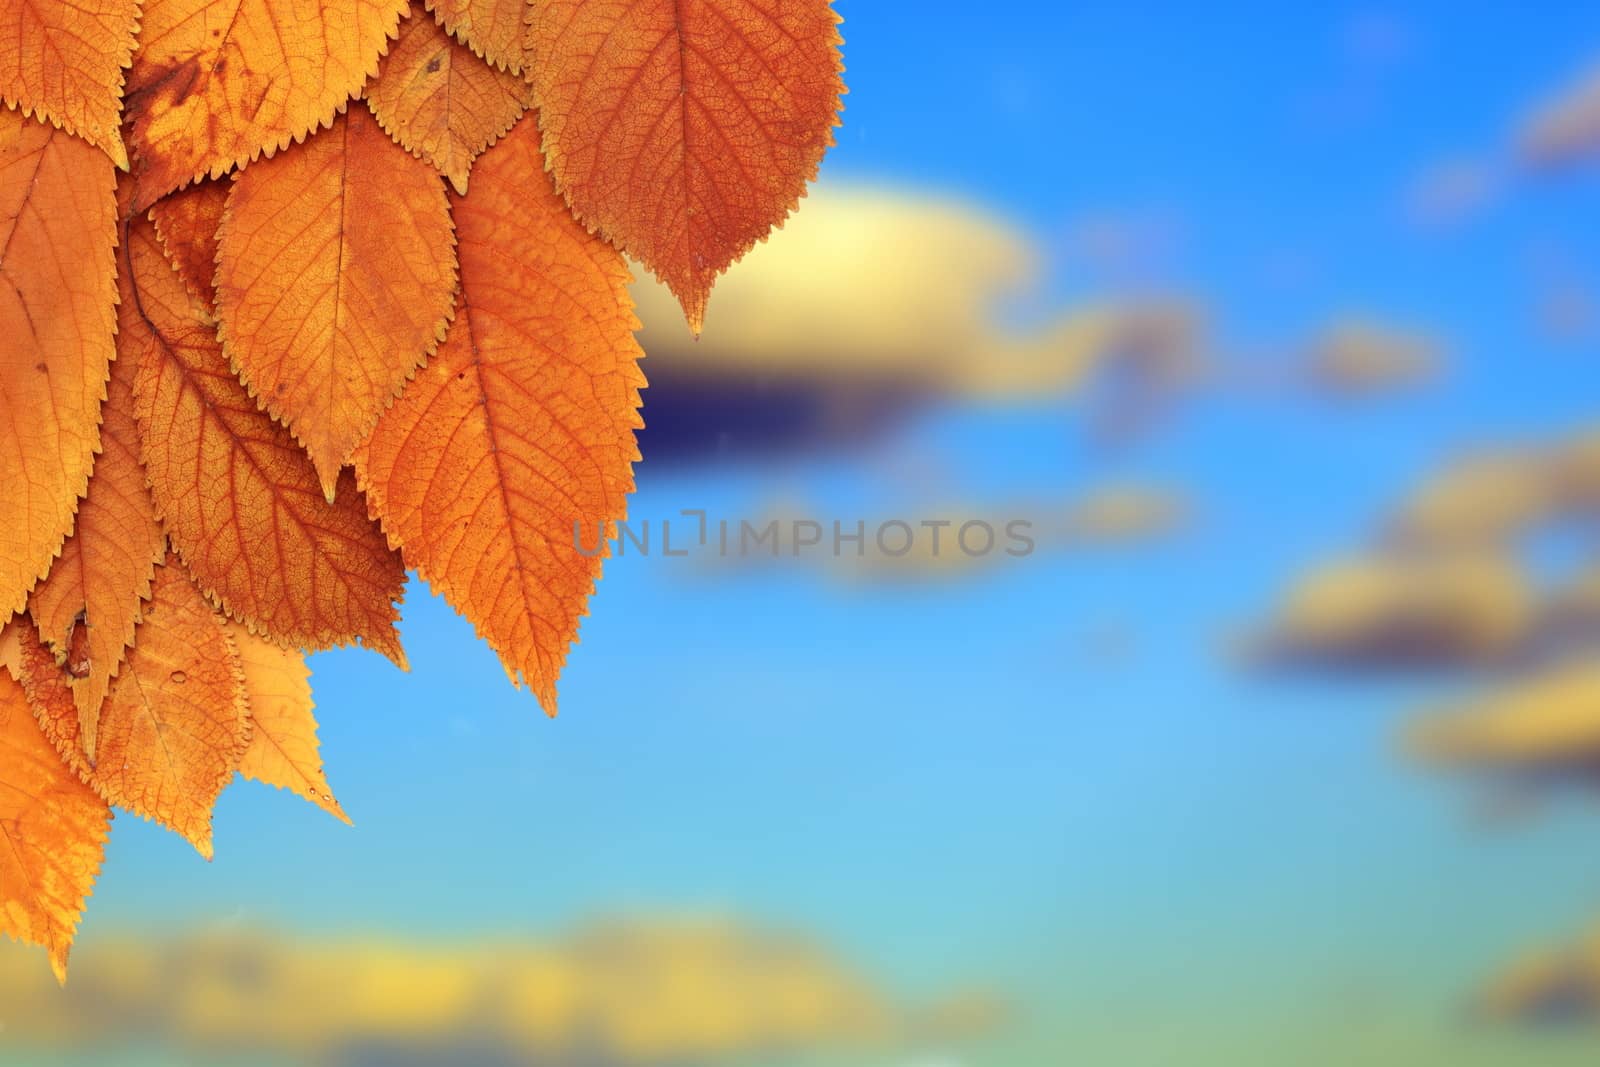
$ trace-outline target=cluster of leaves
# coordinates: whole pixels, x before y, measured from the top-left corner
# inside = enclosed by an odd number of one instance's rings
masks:
[[[825,0],[318,0],[10,0],[0,14],[0,446],[0,836],[0,932],[47,948],[59,976],[100,861],[113,805],[170,826],[210,857],[212,807],[235,772],[294,789],[342,817],[320,769],[304,651],[360,642],[405,665],[395,625],[407,570],[415,569],[458,609],[553,714],[556,681],[601,566],[572,549],[572,527],[624,517],[642,386],[626,252],[670,286],[697,332],[714,279],[793,210],[831,141],[842,94],[837,18]]]

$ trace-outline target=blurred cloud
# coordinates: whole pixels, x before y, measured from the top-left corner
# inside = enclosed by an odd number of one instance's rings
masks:
[[[1593,562],[1576,572],[1568,581],[1556,585],[1549,593],[1546,600],[1545,615],[1547,624],[1565,633],[1592,635],[1600,644],[1600,562]]]
[[[1419,717],[1406,731],[1406,749],[1416,758],[1430,765],[1495,773],[1515,779],[1577,781],[1592,787],[1600,785],[1600,664],[1579,661],[1540,671],[1531,677],[1520,678],[1489,693]]]
[[[1518,152],[1523,163],[1537,169],[1559,167],[1587,161],[1600,146],[1600,69],[1591,69],[1583,74],[1567,88],[1536,107],[1520,125],[1516,133]]]
[[[600,924],[550,944],[413,942],[385,939],[291,942],[248,931],[214,931],[169,941],[134,938],[98,941],[78,952],[71,983],[60,991],[37,961],[17,952],[0,954],[0,1014],[9,1048],[82,1050],[141,1041],[192,1055],[269,1054],[326,1065],[572,1063],[594,1067],[718,1062],[757,1055],[797,1055],[837,1047],[886,1049],[921,1040],[958,1041],[987,1033],[1003,1021],[1005,1008],[988,994],[969,990],[920,1010],[900,1007],[818,945],[799,937],[754,930],[727,921],[631,922]]]
[[[1600,1021],[1600,929],[1568,946],[1527,952],[1504,968],[1488,982],[1478,997],[1479,1011],[1490,1019],[1531,1024],[1594,1024]]]
[[[1444,346],[1432,336],[1368,319],[1352,318],[1333,321],[1310,345],[1306,363],[1310,385],[1320,394],[1341,399],[1364,399],[1391,393],[1414,390],[1431,381],[1441,370]]]
[[[1002,402],[1058,397],[1085,391],[1107,375],[1124,376],[1149,392],[1172,390],[1195,375],[1204,317],[1192,300],[1148,296],[1074,306],[1020,323],[1019,307],[1035,294],[1042,275],[1041,252],[1033,238],[972,204],[904,189],[833,186],[816,188],[801,211],[719,283],[703,336],[691,337],[669,292],[647,276],[635,285],[651,387],[648,428],[657,458],[664,451],[701,451],[728,442],[851,440],[893,421],[895,415],[935,401]]]
[[[1065,545],[1132,546],[1169,538],[1184,531],[1193,519],[1195,510],[1189,495],[1176,488],[1145,483],[1111,482],[1094,487],[1069,504],[1059,528],[1059,537]]]
[[[1390,536],[1399,543],[1436,548],[1508,543],[1538,529],[1592,517],[1600,510],[1600,429],[1587,428],[1547,443],[1481,449],[1453,461],[1406,500],[1388,524]]]
[[[1219,389],[1226,389],[1244,397],[1276,403],[1306,399],[1330,403],[1345,411],[1360,404],[1416,394],[1435,385],[1447,370],[1450,345],[1435,332],[1368,313],[1347,312],[1328,317],[1295,339],[1209,360],[1209,382]]]
[[[1505,143],[1475,154],[1453,156],[1425,166],[1405,194],[1406,215],[1415,223],[1428,228],[1448,228],[1474,219],[1515,188],[1518,172],[1537,173],[1564,169],[1590,161],[1600,147],[1600,64],[1574,79],[1570,85],[1529,108],[1524,117],[1513,124]]]
[[[785,453],[860,443],[886,432],[916,410],[940,403],[995,405],[1071,399],[1091,441],[1117,446],[1144,437],[1200,391],[1221,386],[1281,390],[1348,401],[1415,391],[1439,376],[1447,347],[1431,334],[1366,314],[1334,318],[1269,369],[1232,365],[1218,357],[1206,305],[1194,296],[1158,295],[1125,284],[1126,293],[1039,310],[1047,249],[1030,235],[973,204],[907,189],[838,185],[816,189],[800,212],[720,282],[703,335],[691,336],[669,291],[643,273],[635,286],[650,381],[645,451],[655,463],[733,454]],[[1068,231],[1059,259],[1123,281],[1161,257],[1174,240],[1171,224],[1155,218],[1090,216]]]
[[[1552,487],[1549,469],[1535,450],[1507,448],[1481,451],[1449,463],[1439,475],[1424,482],[1398,509],[1388,525],[1391,536],[1400,543],[1430,547],[1444,547],[1503,543],[1542,520],[1550,512]]]
[[[1508,669],[1547,663],[1580,648],[1600,649],[1600,532],[1593,525],[1600,512],[1600,433],[1583,430],[1549,442],[1481,450],[1454,459],[1410,494],[1380,524],[1373,545],[1315,569],[1291,584],[1258,632],[1246,642],[1247,659],[1257,666],[1316,668],[1351,674],[1384,669],[1433,670],[1489,666]],[[1537,547],[1540,534],[1575,532],[1580,557],[1593,561],[1570,575],[1547,574]]]
[[[1491,204],[1500,191],[1502,179],[1495,166],[1483,160],[1471,158],[1458,158],[1441,161],[1428,167],[1415,181],[1406,199],[1408,217],[1419,225],[1431,228],[1443,228],[1460,224],[1476,216]]]
[[[1290,587],[1264,627],[1245,642],[1246,659],[1255,666],[1345,673],[1470,665],[1502,661],[1520,649],[1533,622],[1535,609],[1531,588],[1512,562],[1492,556],[1455,554],[1443,557],[1356,556],[1317,568]]]

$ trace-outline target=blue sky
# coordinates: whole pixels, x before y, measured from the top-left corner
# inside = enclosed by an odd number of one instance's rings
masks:
[[[330,776],[357,828],[259,786],[230,789],[218,811],[216,862],[207,868],[177,838],[122,816],[82,941],[119,928],[233,918],[297,931],[380,930],[434,936],[552,929],[605,912],[733,912],[815,932],[897,988],[915,993],[971,982],[999,987],[1028,1008],[1023,1037],[972,1054],[972,1063],[1034,1063],[1045,1049],[1132,1063],[1092,1021],[1142,1003],[1153,1016],[1248,1029],[1246,1005],[1280,998],[1312,1016],[1349,983],[1372,985],[1434,1027],[1469,981],[1513,947],[1581,925],[1600,895],[1592,813],[1564,812],[1520,834],[1490,841],[1468,834],[1458,793],[1390,757],[1392,715],[1412,695],[1393,687],[1318,688],[1240,678],[1218,652],[1228,626],[1247,622],[1300,567],[1350,541],[1454,444],[1577,424],[1595,411],[1596,353],[1541,338],[1529,309],[1541,254],[1600,266],[1594,179],[1516,180],[1467,221],[1430,231],[1407,217],[1407,191],[1443,159],[1503,160],[1516,121],[1600,56],[1600,14],[1590,5],[1541,4],[1538,13],[1444,4],[1357,10],[1340,5],[911,4],[841,0],[851,95],[825,179],[948,192],[1030,228],[1050,267],[1038,309],[1094,294],[1105,282],[1070,254],[1084,221],[1111,219],[1167,235],[1144,273],[1151,284],[1203,297],[1228,345],[1279,346],[1350,309],[1410,324],[1450,339],[1452,372],[1431,392],[1345,411],[1224,396],[1204,399],[1139,449],[1109,459],[1086,447],[1065,399],[1015,410],[934,410],[881,447],[948,460],[954,494],[979,501],[1080,488],[1112,475],[1156,477],[1191,489],[1205,513],[1196,534],[1168,546],[1085,557],[1028,559],[987,579],[912,589],[850,591],[786,571],[706,581],[662,558],[612,563],[562,682],[562,717],[548,722],[450,609],[413,582],[402,625],[412,673],[356,651],[317,655],[314,680]],[[767,498],[773,472],[748,466],[654,471],[646,457],[634,514],[751,507]],[[892,508],[905,486],[849,456],[791,460],[781,476],[847,519]],[[1132,634],[1127,657],[1106,663],[1083,651],[1083,633],[1110,623]]]

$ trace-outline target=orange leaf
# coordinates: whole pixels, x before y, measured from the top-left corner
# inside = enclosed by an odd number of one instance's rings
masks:
[[[0,617],[22,610],[34,582],[43,577],[71,528],[78,498],[85,492],[99,438],[99,411],[115,349],[115,171],[110,159],[85,141],[10,109],[0,109],[0,339],[0,512]]]
[[[332,502],[341,465],[444,335],[454,303],[456,268],[453,230],[444,186],[432,169],[409,156],[384,133],[366,107],[357,105],[299,148],[254,165],[235,179],[218,236],[217,307],[224,350],[253,396],[306,446],[327,499]]]
[[[624,517],[639,418],[640,352],[631,332],[637,325],[626,290],[631,277],[619,254],[572,219],[543,169],[536,126],[523,122],[478,162],[471,196],[454,200],[463,291],[454,323],[438,353],[383,418],[355,458],[360,480],[391,539],[402,545],[407,562],[471,620],[499,655],[514,684],[524,677],[549,712],[555,711],[555,684],[602,563],[573,549],[573,523],[609,522]]]
[[[34,589],[28,609],[44,643],[66,670],[82,728],[85,751],[93,758],[96,752],[99,711],[111,680],[122,664],[124,650],[132,639],[142,600],[148,597],[155,567],[165,555],[165,537],[156,519],[139,456],[131,380],[137,368],[134,358],[113,363],[102,427],[102,452],[95,462],[86,497],[79,506],[75,528],[46,579]]]
[[[380,65],[378,77],[366,87],[366,98],[381,125],[407,150],[431,163],[465,196],[471,163],[515,123],[532,101],[532,87],[517,75],[491,68],[450,37],[434,20],[414,6],[412,17],[402,22],[400,36]]]
[[[404,581],[404,565],[366,513],[364,502],[349,480],[333,506],[326,503],[311,464],[287,432],[256,406],[229,368],[214,330],[162,256],[148,221],[135,218],[126,229],[122,318],[127,357],[140,363],[133,387],[143,455],[154,499],[172,543],[205,592],[229,614],[276,641],[303,647],[326,647],[359,639],[404,665],[394,625]]]
[[[124,72],[133,54],[139,18],[139,0],[102,0],[88,5],[62,0],[9,0],[0,7],[0,97],[10,106],[45,119],[105,150],[118,167],[126,169],[129,161],[119,132]]]
[[[514,72],[521,72],[525,63],[525,21],[531,0],[427,0],[427,6],[441,25],[479,56],[498,67]]]
[[[843,90],[837,22],[829,0],[606,0],[540,0],[529,7],[530,66],[551,170],[576,214],[658,275],[680,299],[692,329],[699,332],[709,291],[718,275],[793,211],[830,144]]]
[[[18,626],[26,625],[26,621],[17,616],[0,626],[0,668],[16,679],[20,673],[20,650],[17,634]]]
[[[149,213],[162,248],[192,296],[207,308],[215,304],[214,278],[216,273],[217,235],[231,183],[225,180],[199,182],[163,198],[151,207]]]
[[[284,148],[330,120],[373,72],[409,0],[153,0],[144,0],[139,47],[127,80],[126,115],[131,124],[130,144],[139,190],[134,206],[141,211],[165,194],[203,176],[218,177],[231,168]]]
[[[252,727],[251,739],[238,769],[246,778],[294,792],[347,824],[351,822],[329,788],[320,757],[309,670],[300,651],[286,650],[252,634],[237,624],[228,624],[241,659]]]
[[[65,672],[29,632],[21,633],[24,685],[40,725],[66,763],[109,803],[175,830],[209,860],[212,856],[211,816],[216,800],[235,771],[249,741],[249,723],[241,662],[222,618],[205,599],[176,559],[170,556],[156,572],[152,592],[123,671],[114,679],[100,714],[98,760],[86,753]]]
[[[46,948],[58,981],[65,981],[68,956],[85,903],[101,866],[111,817],[107,803],[81,782],[63,763],[37,724],[21,685],[8,674],[0,673],[0,836],[7,846],[0,849],[0,932],[17,940]]]

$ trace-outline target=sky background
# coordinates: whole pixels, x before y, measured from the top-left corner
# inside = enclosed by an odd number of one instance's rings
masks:
[[[1203,309],[1222,355],[1272,360],[1341,315],[1403,324],[1447,346],[1448,370],[1422,391],[1350,405],[1247,389],[1202,389],[1131,447],[1109,450],[1090,441],[1082,396],[1044,395],[996,406],[953,399],[924,405],[873,443],[746,460],[735,443],[710,462],[652,465],[648,436],[632,515],[658,521],[688,507],[749,518],[790,494],[823,521],[1072,498],[1109,481],[1179,486],[1198,511],[1192,529],[1155,545],[1030,556],[972,577],[909,585],[850,585],[804,567],[715,571],[660,556],[612,561],[561,681],[561,717],[549,721],[449,607],[413,579],[401,623],[411,673],[357,650],[313,658],[324,758],[354,830],[287,795],[242,783],[222,798],[209,867],[178,837],[120,815],[78,952],[114,936],[241,925],[303,939],[368,934],[430,942],[555,936],[597,916],[716,916],[804,933],[912,1003],[965,987],[993,991],[1013,1015],[985,1039],[830,1059],[922,1067],[1320,1063],[1592,1063],[1596,1045],[1580,1035],[1507,1035],[1464,1020],[1473,984],[1525,945],[1573,933],[1600,912],[1600,812],[1580,802],[1505,835],[1473,833],[1462,789],[1409,767],[1393,753],[1395,717],[1440,686],[1320,684],[1245,675],[1225,648],[1306,565],[1358,540],[1413,484],[1460,447],[1583,426],[1599,409],[1596,337],[1550,337],[1536,310],[1549,285],[1600,277],[1600,188],[1591,172],[1531,177],[1514,165],[1514,133],[1528,112],[1600,61],[1600,12],[1591,5],[1292,5],[962,4],[840,1],[850,97],[822,188],[938,199],[1023,234],[1040,264],[1034,286],[995,309],[994,329],[1026,329],[1062,309],[1131,293],[1175,294]],[[1474,176],[1470,202],[1448,219],[1427,219],[1430,178],[1452,167]],[[714,294],[704,343],[721,340]]]

